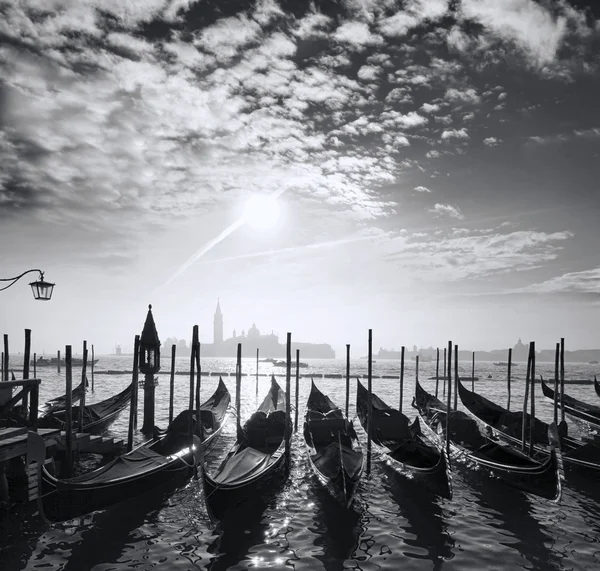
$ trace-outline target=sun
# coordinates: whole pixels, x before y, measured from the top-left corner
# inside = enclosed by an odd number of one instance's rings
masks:
[[[275,226],[279,218],[280,210],[277,198],[271,196],[255,195],[249,198],[246,204],[244,215],[245,222],[253,229],[262,230],[271,228]]]

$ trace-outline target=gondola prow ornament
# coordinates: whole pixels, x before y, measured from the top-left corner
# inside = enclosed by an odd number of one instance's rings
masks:
[[[142,433],[147,434],[152,434],[154,430],[155,404],[155,391],[154,376],[160,369],[160,343],[152,313],[152,306],[149,305],[148,313],[140,339],[139,352],[139,371],[145,375],[144,386],[144,420],[142,428]]]

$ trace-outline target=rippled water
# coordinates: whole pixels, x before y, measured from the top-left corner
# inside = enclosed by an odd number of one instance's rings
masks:
[[[453,471],[453,500],[437,499],[414,483],[394,474],[374,457],[372,475],[362,481],[353,510],[344,510],[322,490],[311,475],[300,432],[293,437],[291,476],[262,500],[255,498],[232,517],[214,525],[206,514],[200,481],[191,480],[186,487],[162,495],[153,493],[66,523],[47,525],[38,518],[17,512],[1,520],[0,569],[23,569],[107,571],[117,569],[207,569],[214,570],[259,568],[334,569],[554,569],[595,570],[600,568],[600,481],[597,476],[575,478],[568,472],[560,505],[513,489],[482,474],[468,472],[460,465]],[[506,401],[505,370],[482,362],[476,368],[478,392],[504,405]],[[245,420],[257,406],[254,359],[246,359],[243,365],[242,416]],[[87,402],[99,401],[127,386],[129,377],[97,375]],[[168,416],[169,362],[164,358],[156,394],[156,423],[164,428]],[[42,401],[64,392],[64,378],[51,369],[40,369]],[[399,380],[373,379],[373,390],[392,406],[398,406]],[[316,379],[317,385],[341,407],[345,401],[345,379]],[[209,470],[214,468],[236,438],[233,420],[208,460]],[[344,361],[306,360],[311,366],[300,373],[344,373]],[[410,405],[413,393],[414,363],[407,363],[403,408],[412,418],[415,414]],[[189,393],[187,376],[176,376],[175,411],[185,408]],[[512,409],[520,408],[525,367],[522,363],[514,372]],[[202,370],[234,372],[234,359],[203,359]],[[131,357],[102,357],[96,369],[130,369]],[[566,386],[566,393],[589,402],[598,402],[592,386]],[[398,375],[399,365],[396,361],[379,361],[373,365],[373,375]],[[551,405],[537,389],[536,414],[547,421],[552,417]],[[567,366],[567,378],[585,378],[597,371],[590,365]],[[128,414],[124,413],[111,428],[110,435],[126,437]],[[311,381],[300,379],[300,428]],[[204,399],[215,389],[218,377],[202,376],[202,394]],[[351,379],[350,418],[355,416],[356,378]],[[366,361],[352,361],[352,375],[366,374]],[[269,376],[259,377],[258,401],[267,393]],[[421,380],[435,373],[435,363],[421,365]],[[537,372],[551,378],[553,364],[537,364]],[[285,373],[261,362],[260,373]],[[177,370],[187,370],[188,359],[177,359]],[[234,396],[235,377],[223,378]],[[434,391],[435,381],[421,381],[428,391]],[[355,420],[360,439],[365,442],[365,434]],[[470,363],[460,370],[470,376]],[[278,377],[283,387],[286,378]]]

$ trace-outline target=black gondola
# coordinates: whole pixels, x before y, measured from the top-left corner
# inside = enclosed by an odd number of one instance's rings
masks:
[[[357,487],[363,472],[364,457],[360,443],[353,426],[345,417],[344,413],[325,395],[321,392],[311,379],[311,390],[307,401],[304,428],[304,437],[310,465],[321,484],[345,507],[350,507]]]
[[[285,455],[286,395],[272,375],[270,389],[257,411],[247,420],[237,437],[236,441],[213,475],[204,470],[203,474],[206,503],[209,514],[212,519],[222,519],[227,512],[233,510],[240,504],[259,494],[263,487],[275,477],[285,472]],[[288,424],[291,432],[291,425],[288,418]]]
[[[372,393],[372,442],[375,448],[382,456],[386,464],[395,471],[423,484],[436,493],[444,497],[451,498],[452,492],[450,468],[445,445],[435,445],[423,437],[418,415],[411,425],[408,417],[398,410],[390,407],[376,395]],[[364,430],[367,431],[368,391],[357,379],[357,415]]]
[[[83,422],[83,433],[100,434],[110,426],[121,412],[126,409],[131,399],[132,390],[132,386],[130,383],[123,391],[107,399],[91,405],[84,405]],[[54,428],[64,430],[66,411],[64,409],[51,412],[46,414],[39,419],[38,424],[38,428]],[[79,415],[80,405],[72,406],[72,413],[73,429],[79,432]]]
[[[463,405],[476,417],[489,427],[494,434],[506,442],[513,445],[522,445],[522,433],[523,413],[510,411],[474,392],[468,390],[459,381],[458,386],[458,392]],[[562,452],[562,459],[566,467],[590,469],[596,471],[600,470],[600,447],[590,443],[585,443],[568,436],[565,432],[566,422],[559,430],[560,447]],[[550,457],[549,444],[549,425],[535,417],[534,422],[534,448],[537,458],[546,458]],[[525,418],[526,438],[528,443],[530,431],[530,415],[526,413]]]
[[[65,394],[48,401],[40,408],[40,417],[42,417],[56,411],[64,410],[66,406],[66,394]],[[83,379],[78,386],[73,389],[71,393],[72,402],[73,404],[81,400],[84,391],[83,387],[84,383]],[[88,388],[89,384],[86,376],[85,385]]]
[[[462,460],[470,467],[484,470],[501,479],[509,485],[551,500],[558,501],[562,493],[562,465],[554,446],[544,461],[540,462],[509,446],[504,446],[490,438],[482,432],[478,423],[462,411],[450,411],[450,448],[455,458]],[[425,422],[432,440],[437,440],[440,445],[445,442],[445,431],[447,408],[440,400],[426,392],[417,380],[413,404]]]
[[[221,379],[217,388],[211,397],[201,405],[201,432],[194,417],[194,445],[191,451],[188,429],[189,411],[185,410],[176,417],[161,437],[143,444],[94,471],[68,479],[56,479],[44,467],[42,471],[43,503],[46,515],[55,520],[64,520],[98,510],[165,485],[181,485],[191,476],[194,461],[198,462],[203,454],[212,447],[226,424],[230,395]]]
[[[594,379],[594,383],[595,391],[598,397],[600,397],[600,382],[599,384],[595,375]]]
[[[562,399],[558,395],[558,406],[563,408],[566,413],[577,419],[585,422],[595,429],[600,429],[600,406],[591,405],[567,395],[563,394]],[[542,377],[541,383],[543,394],[554,402],[555,391],[546,384]]]

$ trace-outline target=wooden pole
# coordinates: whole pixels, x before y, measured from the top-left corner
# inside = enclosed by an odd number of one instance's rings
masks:
[[[295,412],[294,427],[294,431],[297,432],[298,428],[298,418],[299,410],[298,412],[299,404],[299,380],[300,356],[299,358],[300,352],[298,348],[296,351],[296,373],[295,396]]]
[[[459,375],[458,374],[458,347],[457,343],[454,347],[454,372],[455,370],[454,379],[454,409],[456,412],[457,408],[458,386]]]
[[[558,427],[558,403],[557,405],[558,397],[559,367],[560,345],[559,343],[556,343],[555,354],[555,362],[554,385],[554,399],[553,406],[554,417],[554,422]]]
[[[193,329],[192,342],[190,354],[190,366],[189,389],[188,414],[188,435],[190,451],[192,449],[194,442],[194,434],[195,430],[194,421],[194,405],[195,383],[195,354],[198,338],[198,326],[194,324]],[[195,472],[195,461],[193,471]],[[192,455],[194,459],[196,455]]]
[[[531,410],[530,414],[529,437],[529,455],[532,456],[534,449],[534,443],[535,415],[535,342],[530,342],[531,363]]]
[[[404,376],[405,354],[405,346],[401,346],[401,361],[400,376],[399,399],[399,411],[402,412],[403,404],[403,394]]]
[[[238,343],[237,350],[236,373],[236,408],[237,414],[236,423],[237,435],[240,439],[242,435],[241,424],[241,356],[242,348],[241,343]]]
[[[94,371],[95,361],[94,346],[92,343],[91,350],[91,365],[90,363],[91,369],[91,376],[92,384],[91,389],[93,393],[94,391]]]
[[[508,395],[507,410],[510,410],[511,392],[511,379],[512,357],[512,348],[510,348],[508,354],[508,359],[507,382],[507,389]]]
[[[4,365],[4,352],[2,352],[1,355],[1,362],[0,377],[0,381],[4,382],[6,379],[5,380]]]
[[[200,355],[201,345],[199,341],[198,341],[195,358],[196,360],[196,376],[195,399],[196,406],[195,408],[197,416],[197,422],[200,423],[200,408],[201,404],[200,399],[200,392],[201,388],[200,384],[201,376]],[[198,424],[198,429],[200,429],[200,424]]]
[[[31,340],[31,329],[25,329],[25,344],[24,349],[23,372],[23,379],[28,379],[29,377],[30,358]],[[23,409],[25,414],[27,414],[29,407],[29,402],[28,393],[26,393],[23,399]]]
[[[475,385],[474,387],[475,377],[475,353],[473,350],[472,355],[472,390],[474,393]]]
[[[203,469],[204,465],[204,449],[203,445],[204,441],[204,434],[201,416],[201,407],[200,403],[201,389],[201,360],[200,362],[201,345],[198,339],[196,350],[196,360],[197,376],[196,381],[197,385],[196,389],[197,419],[197,425],[196,432],[200,438],[199,458],[197,462],[194,454],[194,464],[193,475],[196,480],[199,476],[199,471]]]
[[[73,437],[72,414],[72,357],[71,355],[72,347],[68,344],[65,349],[66,385],[65,418],[65,435],[66,461],[64,469],[64,473],[66,477],[70,477],[72,474],[73,460]]]
[[[83,433],[85,405],[86,399],[86,378],[87,356],[88,352],[87,347],[87,342],[85,339],[83,342],[83,354],[82,377],[82,386],[83,390],[79,406],[78,431],[81,433]]]
[[[444,348],[444,358],[443,360],[444,364],[444,368],[443,389],[443,395],[447,394],[446,393],[446,389],[447,371],[447,348]]]
[[[37,378],[37,369],[36,371],[37,356],[35,352],[34,351],[33,358],[33,377],[36,378]]]
[[[4,342],[4,360],[3,381],[9,381],[9,351],[8,338],[8,334],[4,334],[3,338]]]
[[[522,451],[525,452],[526,448],[526,424],[527,410],[529,390],[531,367],[531,346],[528,356],[525,391],[523,404],[522,425]]]
[[[435,396],[438,397],[439,381],[439,371],[440,357],[440,353],[439,348],[437,348],[436,355],[436,383]]]
[[[134,344],[134,358],[133,367],[132,390],[128,430],[128,435],[127,450],[129,453],[133,448],[133,441],[135,426],[137,403],[137,377],[139,344],[140,336],[136,334]]]
[[[139,394],[139,354],[140,336],[136,334],[134,344],[134,356],[132,376],[132,399],[135,400],[133,424],[134,429],[137,429],[138,416]]]
[[[175,376],[176,354],[176,344],[172,344],[171,351],[171,360],[170,381],[169,404],[169,424],[172,422],[174,413],[174,382]]]
[[[259,348],[257,348],[256,353],[256,391],[255,396],[256,400],[258,399],[259,379]]]
[[[287,467],[289,468],[291,464],[291,402],[290,396],[291,388],[291,332],[287,332],[286,351],[286,413],[285,436],[285,451]]]
[[[367,475],[370,475],[371,471],[371,450],[372,444],[371,440],[372,420],[372,329],[369,329],[368,334],[368,400],[367,423]]]
[[[350,386],[350,344],[346,344],[346,393],[345,410],[346,418],[349,418],[349,408]]]
[[[561,338],[560,345],[561,350],[560,363],[560,396],[561,418],[561,423],[565,422],[565,413],[563,404],[564,398],[564,383],[565,379],[564,356],[565,358],[564,351],[564,338]]]
[[[447,377],[448,383],[447,400],[446,423],[446,442],[447,454],[450,455],[450,427],[451,405],[451,377],[452,345],[452,341],[449,340],[447,350],[445,348],[445,364],[446,362],[446,352],[447,354],[447,370],[445,373],[445,377]]]
[[[57,353],[57,371],[60,375],[61,369],[61,363],[60,350],[58,350]]]

